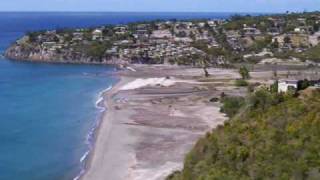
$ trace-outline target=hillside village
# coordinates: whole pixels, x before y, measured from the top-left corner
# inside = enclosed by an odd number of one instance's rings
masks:
[[[80,29],[64,29],[29,33],[19,40],[7,50],[6,56],[12,59],[48,61],[57,62],[61,61],[81,63],[126,64],[135,63],[158,64],[171,64],[201,66],[228,66],[234,62],[263,63],[276,63],[280,64],[286,61],[299,62],[314,64],[320,60],[320,48],[319,44],[320,38],[320,13],[314,11],[313,13],[291,14],[259,16],[234,16],[227,20],[200,20],[180,21],[176,20],[166,21],[156,21],[113,26],[104,26],[96,28]]]
[[[170,20],[164,20],[104,26],[91,28],[46,30],[28,33],[6,50],[5,56],[13,60],[67,63],[110,64],[127,67],[128,71],[120,71],[113,74],[119,76],[120,82],[108,91],[104,91],[102,104],[108,109],[108,113],[104,113],[90,161],[89,168],[82,179],[104,179],[98,177],[115,177],[125,174],[142,179],[190,180],[203,179],[273,179],[279,177],[283,179],[320,179],[319,129],[320,91],[319,67],[320,59],[320,11],[310,13],[294,13],[252,16],[235,15],[228,19]],[[166,64],[156,66],[140,65],[142,64]],[[193,146],[191,152],[185,156]]]

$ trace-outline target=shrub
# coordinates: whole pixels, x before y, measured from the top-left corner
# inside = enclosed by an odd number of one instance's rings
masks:
[[[247,81],[242,79],[238,79],[235,81],[235,85],[239,87],[249,86],[247,85],[249,85]]]
[[[244,66],[242,66],[241,68],[240,66],[239,73],[241,75],[242,79],[249,79],[250,77],[249,70]]]
[[[222,97],[222,102],[223,106],[222,106],[220,111],[226,114],[227,114],[228,117],[233,117],[239,110],[244,104],[244,98],[242,97],[224,97],[223,99]]]

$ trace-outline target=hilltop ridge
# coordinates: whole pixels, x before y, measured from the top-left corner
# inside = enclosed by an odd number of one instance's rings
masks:
[[[29,32],[5,51],[5,56],[11,59],[22,60],[56,62],[81,63],[108,64],[171,64],[201,66],[218,66],[227,67],[231,64],[244,62],[268,64],[273,63],[281,64],[291,63],[308,65],[318,63],[320,58],[320,48],[319,44],[320,38],[320,12],[300,13],[252,16],[244,16],[234,15],[230,19],[220,20],[216,19],[208,20],[181,20],[140,22],[123,25],[111,25],[94,28],[70,29],[62,29],[49,31]]]

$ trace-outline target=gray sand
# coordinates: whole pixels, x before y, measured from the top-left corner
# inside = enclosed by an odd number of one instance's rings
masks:
[[[104,103],[108,110],[104,115],[102,123],[97,133],[95,148],[91,154],[90,162],[88,162],[88,170],[82,178],[86,180],[163,180],[168,175],[174,171],[182,168],[184,158],[198,139],[213,128],[224,122],[227,118],[219,112],[220,104],[208,101],[214,97],[219,97],[222,92],[232,95],[244,95],[246,92],[246,88],[233,87],[233,81],[239,77],[237,70],[211,69],[208,71],[213,75],[209,78],[202,78],[203,73],[201,69],[191,68],[159,66],[135,66],[136,72],[123,71],[119,73],[121,80],[113,89],[105,94],[105,99]],[[198,81],[198,84],[182,83],[178,83],[169,87],[144,87],[139,89],[122,91],[120,89],[122,86],[139,78],[162,77],[170,76],[178,79]],[[272,76],[272,71],[261,71],[252,73],[252,82],[268,83]],[[279,72],[283,77],[284,72]]]

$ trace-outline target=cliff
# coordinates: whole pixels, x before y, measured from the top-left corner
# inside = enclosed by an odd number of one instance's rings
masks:
[[[118,58],[105,58],[91,57],[85,54],[85,52],[76,52],[67,48],[63,51],[52,51],[41,48],[36,45],[32,44],[20,44],[16,43],[12,45],[5,51],[4,56],[9,59],[13,60],[26,61],[40,62],[63,63],[86,64],[102,64],[119,65],[123,65],[129,62],[122,60]]]

